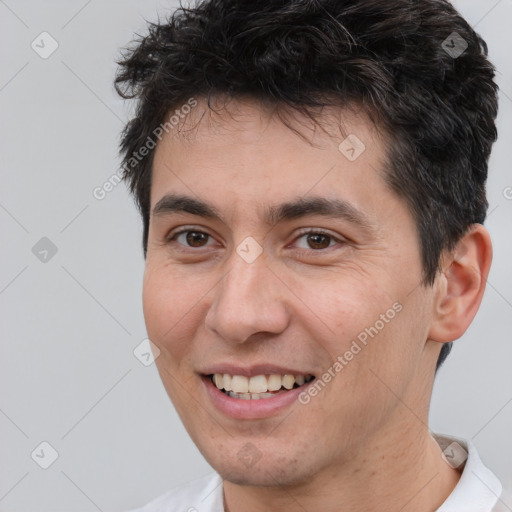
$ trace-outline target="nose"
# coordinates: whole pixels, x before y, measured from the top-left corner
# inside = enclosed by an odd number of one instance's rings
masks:
[[[250,264],[245,261],[235,252],[230,259],[226,273],[214,290],[214,296],[205,320],[206,328],[213,331],[226,342],[233,343],[243,343],[253,335],[259,333],[279,334],[285,330],[289,323],[289,315],[284,301],[287,291],[286,287],[267,265],[266,260],[263,254]]]

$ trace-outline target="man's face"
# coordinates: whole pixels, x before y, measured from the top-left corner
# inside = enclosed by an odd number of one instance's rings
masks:
[[[201,100],[185,120],[190,132],[176,130],[161,141],[156,149],[151,194],[151,214],[143,298],[148,337],[162,350],[156,362],[167,391],[193,441],[213,467],[231,482],[258,485],[296,484],[328,467],[371,460],[373,447],[392,444],[392,437],[424,427],[412,411],[425,412],[429,398],[426,357],[432,365],[438,352],[426,350],[434,290],[420,286],[422,275],[418,238],[412,217],[405,205],[385,184],[382,173],[387,145],[368,121],[348,111],[326,110],[327,134],[296,113],[295,127],[313,142],[308,143],[256,103],[232,101],[225,110],[212,114]],[[315,376],[313,381],[280,393],[230,396],[212,384],[212,373],[239,377],[217,379],[221,387],[244,386],[247,378],[265,374],[252,381],[254,390],[279,381],[276,375]],[[218,214],[218,219],[184,207],[187,201],[160,203],[165,195],[182,196],[204,203]],[[338,147],[348,134],[354,134],[366,147],[358,157],[353,137]],[[336,202],[338,209],[326,215],[326,207]],[[153,215],[153,208],[160,202],[159,214]],[[342,120],[344,136],[338,128]]]

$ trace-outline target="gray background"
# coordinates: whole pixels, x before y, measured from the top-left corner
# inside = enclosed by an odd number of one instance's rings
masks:
[[[103,200],[96,200],[91,192],[115,174],[119,164],[117,149],[119,133],[131,110],[116,97],[112,84],[118,50],[132,39],[133,32],[143,32],[146,20],[169,13],[176,2],[135,1],[65,1],[0,0],[0,53],[1,164],[0,219],[2,230],[0,281],[1,334],[0,383],[0,511],[118,511],[142,504],[173,486],[208,473],[210,469],[186,434],[161,384],[154,365],[145,367],[132,352],[146,336],[141,304],[141,289],[144,264],[140,244],[142,224],[123,183],[114,188]],[[510,165],[512,154],[512,30],[512,0],[462,0],[454,3],[488,42],[491,60],[497,65],[500,90],[499,138],[490,163],[489,195],[490,215],[486,224],[494,241],[495,257],[484,301],[476,320],[456,346],[437,379],[431,413],[431,430],[473,439],[485,462],[512,489],[512,345],[510,341],[512,309],[511,237],[512,201],[504,193],[512,184]],[[48,31],[60,46],[48,59],[42,59],[30,46],[42,31]],[[60,456],[45,471],[30,456],[43,440],[51,444]],[[42,263],[31,250],[42,237],[50,238],[58,252]],[[39,450],[38,462],[48,461],[49,451]],[[512,495],[502,498],[512,511]]]

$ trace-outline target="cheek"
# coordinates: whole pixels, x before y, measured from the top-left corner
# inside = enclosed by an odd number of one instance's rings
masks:
[[[324,370],[335,375],[325,394],[325,399],[334,404],[340,403],[354,414],[361,409],[368,411],[382,411],[390,406],[393,396],[379,378],[396,388],[399,393],[403,383],[398,381],[402,379],[407,380],[415,359],[421,351],[421,345],[410,337],[416,336],[413,319],[416,315],[413,310],[399,300],[400,294],[391,292],[386,287],[376,286],[376,282],[356,282],[340,281],[329,289],[329,293],[314,298],[317,310],[322,312],[322,319],[330,328],[328,337],[318,341],[327,352],[331,363]],[[360,420],[364,425],[364,414]],[[339,396],[345,397],[340,402]],[[330,379],[329,374],[324,377]]]
[[[364,341],[365,333],[378,322],[378,328],[382,325],[381,315],[386,313],[391,308],[391,313],[384,318],[391,323],[390,317],[396,313],[392,308],[393,303],[397,300],[383,288],[376,286],[375,280],[358,280],[346,278],[337,280],[328,287],[324,287],[322,293],[314,293],[304,297],[305,302],[311,304],[311,308],[319,320],[329,327],[330,337],[330,353],[333,358],[346,350],[353,340],[360,338]],[[389,324],[385,324],[386,329]]]
[[[162,349],[172,355],[175,360],[179,360],[190,346],[190,341],[196,328],[196,318],[201,307],[201,299],[208,290],[204,283],[195,283],[193,279],[188,281],[186,287],[173,273],[170,269],[147,266],[144,276],[143,289],[143,310],[145,322],[149,338]]]
[[[420,364],[428,331],[428,316],[415,303],[403,298],[401,301],[389,302],[379,310],[375,311],[362,328],[352,337],[361,349],[346,369],[346,375],[350,376],[354,391],[361,403],[367,402],[372,403],[372,407],[387,404],[387,408],[395,406],[397,397],[404,397],[416,374]]]
[[[168,268],[151,267],[146,267],[143,285],[143,310],[146,327],[149,339],[159,347],[160,353],[155,362],[166,391],[177,409],[184,422],[191,409],[190,393],[194,390],[185,391],[184,389],[193,372],[190,365],[191,355],[194,350],[194,336],[200,321],[201,299],[208,289],[195,291],[197,288],[189,283],[185,287]]]

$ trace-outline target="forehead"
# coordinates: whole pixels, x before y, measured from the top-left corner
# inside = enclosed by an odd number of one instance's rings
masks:
[[[206,100],[199,98],[175,128],[158,143],[153,164],[153,190],[174,181],[182,181],[181,185],[185,185],[185,175],[198,186],[208,184],[243,190],[250,183],[253,193],[256,182],[274,186],[272,192],[290,190],[300,195],[306,193],[308,187],[317,189],[340,180],[343,174],[351,173],[350,181],[369,184],[370,174],[383,174],[386,143],[384,136],[359,108],[325,107],[314,112],[316,122],[298,111],[264,104],[250,99],[213,99],[209,107]],[[152,194],[151,205],[158,199]]]
[[[196,144],[212,138],[236,137],[238,143],[254,143],[254,132],[264,131],[271,125],[279,125],[281,138],[292,139],[293,134],[295,142],[305,145],[324,145],[328,139],[338,144],[349,135],[358,133],[372,145],[384,142],[387,134],[372,122],[361,106],[353,104],[342,107],[331,105],[320,107],[304,107],[300,110],[281,103],[274,103],[249,97],[234,98],[221,95],[208,99],[204,97],[190,98],[179,108],[170,113],[168,117],[173,119],[174,128],[170,132],[167,140],[178,139],[180,144]],[[189,104],[195,105],[189,109]]]
[[[373,202],[384,193],[385,183],[382,176],[386,157],[384,137],[363,113],[354,108],[327,107],[316,112],[318,124],[300,112],[280,109],[251,100],[235,100],[213,103],[209,107],[205,99],[197,99],[196,104],[171,133],[167,134],[157,146],[154,160],[151,193],[151,210],[167,193],[193,196],[221,209],[230,209],[232,216],[248,214],[249,210],[261,212],[263,221],[269,205],[280,205],[301,198],[313,197],[344,201],[359,210],[366,209],[368,218],[377,216]]]

